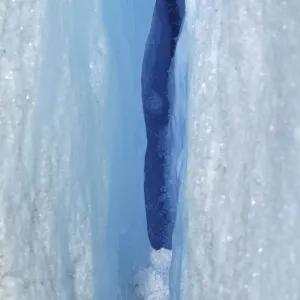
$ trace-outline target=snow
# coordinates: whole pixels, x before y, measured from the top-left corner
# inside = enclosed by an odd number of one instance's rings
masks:
[[[0,6],[0,299],[22,300],[43,299],[110,299],[180,300],[241,299],[299,299],[300,215],[299,201],[300,193],[300,103],[299,99],[300,77],[299,47],[300,2],[296,0],[285,1],[257,0],[186,0],[186,17],[176,53],[174,84],[175,92],[170,133],[173,138],[172,159],[172,178],[181,187],[173,250],[151,251],[147,238],[143,194],[143,164],[146,141],[142,112],[140,80],[143,52],[150,27],[154,1],[95,0],[87,1],[71,0],[2,0]]]
[[[148,267],[137,272],[133,278],[133,281],[135,289],[134,294],[133,292],[134,299],[143,299],[148,300],[165,299],[169,299],[169,275],[171,259],[171,251],[164,249],[156,251],[152,251],[150,258],[150,264]]]

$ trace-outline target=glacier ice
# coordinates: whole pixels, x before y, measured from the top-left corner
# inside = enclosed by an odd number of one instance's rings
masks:
[[[260,1],[256,0],[242,1],[202,1],[186,0],[186,21],[182,36],[187,35],[188,57],[187,117],[184,180],[181,195],[178,222],[175,235],[179,244],[174,247],[173,271],[171,285],[174,299],[298,299],[300,291],[298,283],[300,274],[297,265],[300,256],[299,233],[300,210],[299,205],[299,136],[300,104],[299,99],[300,77],[300,36],[298,30],[300,23],[300,3],[296,1]],[[177,73],[182,73],[181,56],[177,55]],[[180,94],[180,86],[176,85]]]
[[[0,107],[1,162],[0,189],[1,193],[0,224],[0,299],[129,299],[132,285],[129,281],[136,269],[150,265],[150,249],[147,239],[143,202],[143,162],[145,147],[144,127],[142,123],[142,107],[140,99],[140,70],[146,37],[149,30],[153,5],[152,1],[139,3],[116,1],[16,1],[1,1],[0,8]],[[126,27],[128,35],[122,34]]]
[[[31,299],[158,299],[252,299],[299,299],[299,274],[297,266],[299,259],[299,195],[300,104],[299,99],[300,71],[300,2],[296,0],[287,1],[257,0],[186,0],[186,17],[178,43],[174,68],[175,99],[170,132],[174,142],[172,146],[172,174],[180,189],[169,281],[168,273],[171,256],[169,251],[151,252],[147,236],[143,197],[143,162],[146,143],[142,112],[140,78],[143,54],[155,1],[92,0],[88,1],[70,0],[2,0],[0,6],[0,298],[22,300]]]

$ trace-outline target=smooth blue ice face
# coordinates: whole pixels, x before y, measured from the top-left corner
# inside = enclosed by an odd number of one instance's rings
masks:
[[[176,45],[182,22],[182,17],[176,0],[156,0],[150,32],[146,44],[142,69],[142,79],[141,77],[143,109],[146,127],[147,141],[147,147],[145,156],[144,175],[144,188],[148,235],[152,247],[157,250],[161,248],[172,249],[172,236],[174,225],[174,212],[171,212],[171,201],[169,193],[167,191],[167,183],[169,179],[167,173],[168,156],[170,155],[166,134],[170,120],[170,104],[171,100],[168,94],[168,84],[171,70],[170,66],[175,52]],[[182,6],[183,1],[180,1]]]

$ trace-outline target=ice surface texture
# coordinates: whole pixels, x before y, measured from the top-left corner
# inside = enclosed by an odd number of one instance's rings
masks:
[[[73,300],[78,299],[132,299],[130,294],[132,273],[150,262],[150,246],[148,241],[143,194],[143,171],[145,147],[145,129],[143,123],[140,78],[143,53],[150,25],[154,2],[148,1],[106,1],[16,0],[12,1],[0,1],[0,178],[0,299],[30,300],[41,299]]]
[[[182,196],[179,201],[178,218],[174,235],[172,277],[171,283],[172,299],[206,300],[217,299],[247,299],[251,300],[272,299],[297,299],[300,295],[299,281],[300,273],[297,263],[300,258],[300,209],[299,205],[300,187],[299,180],[300,170],[299,141],[300,107],[299,95],[300,89],[300,1],[263,1],[259,0],[239,1],[222,1],[186,0],[186,20],[181,37],[189,36],[185,40],[189,57],[187,107],[187,140],[186,175]],[[180,53],[177,59],[177,74],[182,74]],[[178,42],[179,49],[183,41]]]

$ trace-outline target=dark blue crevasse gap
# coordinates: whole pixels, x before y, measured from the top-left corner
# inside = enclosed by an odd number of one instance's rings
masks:
[[[184,0],[156,0],[153,14],[151,27],[146,44],[142,69],[142,74],[141,78],[143,109],[146,128],[147,142],[147,147],[145,156],[144,175],[144,187],[145,203],[147,222],[147,229],[150,243],[153,248],[157,250],[163,248],[172,249],[172,236],[175,222],[174,213],[171,208],[173,200],[168,192],[168,164],[170,152],[167,139],[167,132],[170,121],[170,116],[171,98],[168,92],[168,84],[173,72],[171,67],[175,52],[176,46],[182,23],[184,12],[180,11],[180,7],[184,6]]]

